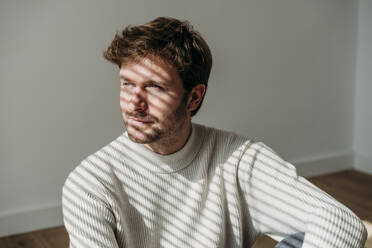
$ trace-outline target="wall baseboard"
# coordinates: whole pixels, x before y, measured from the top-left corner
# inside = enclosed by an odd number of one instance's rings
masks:
[[[355,169],[372,175],[372,156],[367,156],[362,154],[356,153],[355,154],[354,165]]]
[[[32,209],[27,209],[20,211],[15,211],[11,213],[0,214],[0,237],[23,233],[38,230],[63,225],[62,209],[60,204],[55,204],[51,205]]]
[[[354,169],[354,153],[352,151],[336,154],[320,157],[315,158],[301,161],[298,161],[293,163],[297,169],[298,174],[304,177],[320,176],[321,175],[332,173],[344,170]]]
[[[21,211],[14,211],[11,213],[6,213],[0,214],[0,237],[16,234],[32,231],[63,225],[62,209],[61,204],[55,204],[38,208],[19,210]],[[338,154],[299,161],[293,163],[296,167],[299,175],[306,177],[316,176],[348,169],[354,169],[354,162],[356,161],[358,165],[357,169],[362,170],[369,170],[372,174],[371,167],[366,165],[371,165],[372,158],[366,158],[357,156],[355,161],[354,158],[353,152],[346,152],[344,153]]]

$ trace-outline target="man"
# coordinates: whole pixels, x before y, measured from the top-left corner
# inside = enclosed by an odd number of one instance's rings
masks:
[[[283,160],[263,143],[256,143],[238,135],[192,123],[191,118],[201,106],[207,87],[212,64],[212,57],[206,41],[188,23],[171,18],[158,18],[148,23],[125,28],[121,35],[117,34],[104,54],[106,59],[118,65],[120,69],[120,104],[127,131],[109,144],[83,161],[68,177],[63,188],[63,209],[65,226],[69,234],[71,247],[121,247],[251,247],[260,234],[292,235],[279,244],[283,247],[362,247],[366,238],[366,231],[360,220],[347,208],[297,174],[295,167]],[[291,246],[285,246],[288,241],[298,243]]]

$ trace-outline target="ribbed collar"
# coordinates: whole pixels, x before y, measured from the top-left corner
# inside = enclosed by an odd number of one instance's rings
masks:
[[[137,156],[138,163],[153,172],[160,173],[173,173],[183,169],[189,166],[199,152],[202,143],[204,139],[204,134],[202,126],[192,123],[192,127],[191,134],[186,144],[178,151],[169,155],[162,155],[154,152],[150,150],[143,145],[134,142],[129,139],[127,132],[124,133],[125,138],[125,142]]]

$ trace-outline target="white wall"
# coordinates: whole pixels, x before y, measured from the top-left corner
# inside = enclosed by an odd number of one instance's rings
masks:
[[[372,18],[372,1],[368,0],[359,0],[359,9],[358,40],[357,61],[356,80],[355,127],[354,141],[355,157],[355,167],[358,169],[372,174],[372,100],[371,96],[372,92]]]
[[[81,160],[107,143],[123,131],[119,107],[119,85],[117,68],[103,60],[102,53],[113,37],[114,33],[129,24],[139,24],[159,16],[170,16],[190,20],[210,44],[215,60],[205,104],[194,121],[234,131],[267,143],[290,161],[302,161],[310,171],[315,170],[311,165],[315,161],[341,161],[334,166],[351,167],[353,125],[355,58],[357,11],[357,1],[341,0],[263,0],[241,1],[192,0],[186,1],[164,0],[99,1],[83,0],[49,1],[45,0],[21,1],[0,1],[0,117],[0,236],[55,225],[61,224],[60,203],[62,185],[67,175]]]

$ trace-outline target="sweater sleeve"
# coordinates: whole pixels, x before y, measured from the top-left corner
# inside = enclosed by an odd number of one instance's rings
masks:
[[[62,201],[64,224],[69,236],[69,248],[117,248],[118,246],[115,236],[115,219],[109,207],[103,199],[98,183],[94,177],[81,168],[77,167],[68,177],[63,187]]]
[[[338,247],[347,248],[363,248],[367,234],[364,226],[360,219],[350,210],[323,191],[312,184],[304,178],[297,175],[296,169],[294,166],[280,158],[276,153],[262,143],[254,143],[250,148],[245,151],[239,164],[238,176],[239,182],[244,193],[254,228],[261,233],[283,236],[287,236],[296,232],[305,232],[305,238],[302,248],[334,248]]]

